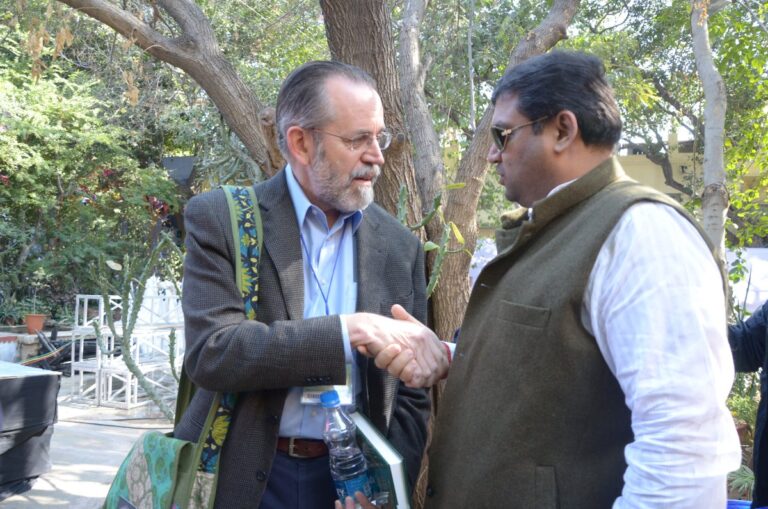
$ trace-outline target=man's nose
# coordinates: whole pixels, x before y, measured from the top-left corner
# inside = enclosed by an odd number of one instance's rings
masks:
[[[501,151],[496,147],[495,143],[491,143],[487,156],[487,161],[490,163],[497,163],[501,161]]]
[[[381,165],[383,165],[385,161],[382,151],[378,143],[375,139],[371,144],[367,146],[365,151],[362,156],[362,160],[367,163]]]

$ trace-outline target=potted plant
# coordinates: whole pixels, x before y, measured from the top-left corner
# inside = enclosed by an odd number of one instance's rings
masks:
[[[44,286],[46,275],[42,267],[39,267],[33,274],[30,282],[33,290],[32,307],[32,312],[26,314],[24,320],[29,334],[33,334],[42,330],[47,316],[46,314],[37,314],[37,304],[36,299],[38,290]]]

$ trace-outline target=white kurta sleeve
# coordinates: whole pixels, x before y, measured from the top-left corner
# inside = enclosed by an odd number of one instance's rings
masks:
[[[614,509],[637,508],[718,509],[726,506],[726,474],[739,467],[741,452],[733,421],[725,404],[733,379],[734,371],[726,334],[726,311],[721,277],[711,254],[695,228],[671,207],[655,203],[633,205],[622,217],[599,252],[585,292],[582,322],[594,335],[605,360],[623,389],[626,403],[631,412],[634,441],[625,447],[626,469],[622,496],[614,502]]]

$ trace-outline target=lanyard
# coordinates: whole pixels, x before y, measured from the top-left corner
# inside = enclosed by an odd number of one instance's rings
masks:
[[[332,270],[328,286],[328,296],[323,290],[323,288],[313,266],[313,261],[302,233],[300,230],[300,239],[306,255],[309,267],[318,288],[321,294],[325,307],[325,312],[326,316],[330,315],[328,300],[332,286],[336,268],[338,263],[343,246],[344,237],[347,229],[347,223],[342,228],[342,232]]]

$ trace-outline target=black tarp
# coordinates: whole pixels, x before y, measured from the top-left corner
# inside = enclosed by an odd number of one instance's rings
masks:
[[[57,399],[60,382],[60,373],[0,361],[0,500],[15,493],[19,493],[31,487],[31,479],[51,470],[51,464],[49,452],[50,442],[57,416]]]

